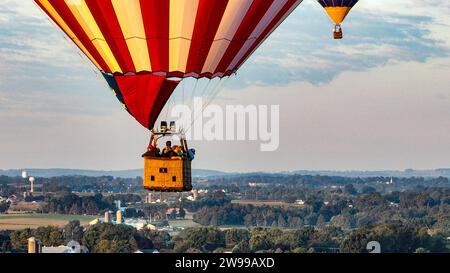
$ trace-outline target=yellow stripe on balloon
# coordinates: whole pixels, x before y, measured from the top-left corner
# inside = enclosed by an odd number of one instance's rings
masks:
[[[112,4],[118,19],[122,32],[123,33],[135,67],[136,71],[152,71],[145,31],[140,4],[140,0],[112,0]]]
[[[214,72],[219,64],[223,56],[228,48],[230,44],[230,40],[232,40],[242,22],[250,7],[254,0],[230,0],[227,6],[215,38],[210,50],[204,66],[202,70],[202,73]]]
[[[95,47],[102,57],[105,62],[108,66],[111,72],[115,73],[116,72],[122,73],[121,69],[102,33],[90,11],[85,1],[86,0],[65,0],[72,13],[75,17]]]
[[[199,0],[170,0],[170,22],[169,39],[170,37],[169,46],[169,71],[178,71],[185,72],[189,55],[190,47],[193,34],[198,7]]]
[[[89,59],[99,70],[103,69],[97,62],[84,46],[79,40],[70,28],[65,22],[62,18],[49,2],[48,0],[38,0],[38,2],[42,5],[45,10],[44,11],[50,15],[62,29],[69,37],[80,49]]]

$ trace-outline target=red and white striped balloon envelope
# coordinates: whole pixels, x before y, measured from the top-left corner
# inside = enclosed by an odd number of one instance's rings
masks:
[[[39,6],[65,33],[101,72],[121,102],[130,114],[146,128],[152,129],[160,113],[181,80],[188,77],[213,79],[227,77],[235,73],[241,66],[264,41],[303,0],[34,0]]]

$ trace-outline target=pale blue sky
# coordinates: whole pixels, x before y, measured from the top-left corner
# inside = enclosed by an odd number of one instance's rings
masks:
[[[345,39],[337,42],[331,39],[331,23],[315,0],[306,0],[242,68],[235,79],[230,81],[216,103],[257,104],[279,104],[281,108],[282,130],[280,150],[273,153],[259,153],[259,143],[251,142],[193,142],[200,154],[194,167],[234,171],[277,171],[301,169],[330,169],[335,170],[370,169],[438,168],[450,166],[450,77],[450,21],[448,17],[450,6],[446,0],[361,0],[344,24]],[[31,1],[2,0],[0,4],[0,163],[0,169],[32,167],[41,168],[59,167],[66,168],[117,169],[141,168],[142,163],[139,156],[147,142],[147,133],[120,106],[104,82],[93,69],[50,23]],[[242,153],[250,156],[236,156]]]

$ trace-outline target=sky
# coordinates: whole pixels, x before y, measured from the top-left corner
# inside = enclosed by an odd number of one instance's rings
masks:
[[[195,141],[189,144],[196,148],[198,154],[193,166],[197,168],[238,172],[261,171],[269,172],[299,170],[377,170],[428,169],[450,167],[450,17],[450,4],[445,0],[361,0],[343,24],[345,40],[335,42],[331,37],[331,23],[315,0],[305,0],[227,84],[214,103],[220,105],[233,104],[280,105],[280,148],[273,152],[260,152],[260,142],[250,141],[219,142],[215,141]],[[104,81],[93,68],[50,22],[31,1],[1,0],[0,5],[0,169],[41,168],[74,168],[105,170],[142,169],[143,162],[140,157],[148,143],[148,132],[123,110]]]

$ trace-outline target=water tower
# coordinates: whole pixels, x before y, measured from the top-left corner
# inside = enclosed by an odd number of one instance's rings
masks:
[[[16,185],[17,189],[17,193],[19,193],[21,190],[21,181],[19,180],[18,179]],[[22,171],[21,176],[23,180],[26,180],[28,177],[28,175],[26,171]]]
[[[34,185],[35,179],[34,177],[30,177],[29,179],[30,185],[31,183],[30,188],[30,193],[34,193]]]

